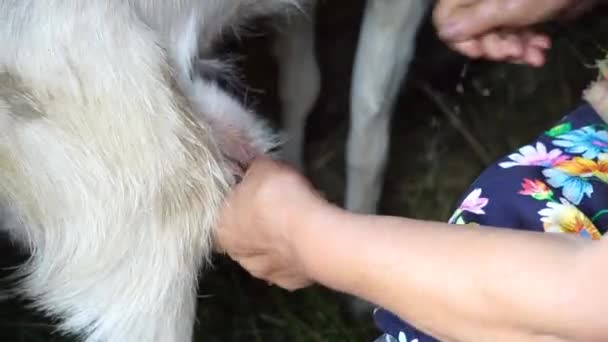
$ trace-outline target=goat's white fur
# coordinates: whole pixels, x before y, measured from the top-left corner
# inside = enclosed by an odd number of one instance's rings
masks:
[[[61,319],[60,329],[82,335],[85,341],[140,342],[190,341],[193,332],[197,272],[211,252],[210,240],[216,213],[233,179],[233,166],[225,155],[242,163],[268,150],[274,143],[271,135],[247,110],[213,84],[199,77],[193,65],[200,51],[203,65],[220,33],[237,25],[246,17],[268,13],[295,4],[294,0],[5,0],[0,3],[0,197],[4,224],[15,241],[33,254],[19,273],[19,292],[33,299],[40,309]]]
[[[415,50],[416,34],[430,4],[430,0],[367,0],[353,71],[351,94],[350,129],[347,144],[346,169],[347,177],[345,207],[351,211],[370,214],[375,213],[382,189],[389,145],[391,115],[402,81],[406,75]],[[306,17],[294,18],[287,30],[276,42],[276,51],[280,64],[280,92],[284,125],[289,138],[284,147],[285,158],[298,167],[303,168],[303,154],[304,130],[307,117],[316,101],[320,90],[320,72],[315,58],[314,11],[311,19]]]

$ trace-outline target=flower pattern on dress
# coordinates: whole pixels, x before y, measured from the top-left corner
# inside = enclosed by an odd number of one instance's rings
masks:
[[[563,198],[560,203],[548,202],[547,207],[538,213],[541,217],[542,222],[546,232],[557,233],[565,233],[578,235],[582,237],[589,238],[594,240],[598,240],[602,237],[599,231],[589,218],[573,205]]]
[[[571,123],[561,123],[544,134],[551,138],[550,143],[555,146],[564,148],[566,153],[557,148],[549,150],[546,144],[539,141],[532,145],[527,145],[519,149],[517,153],[509,155],[506,160],[498,164],[503,170],[515,167],[541,167],[540,178],[522,177],[521,188],[517,190],[518,194],[528,197],[536,201],[545,202],[545,207],[537,212],[545,232],[574,234],[596,240],[601,238],[600,230],[594,225],[594,220],[608,213],[608,209],[599,210],[591,219],[577,208],[584,200],[592,198],[594,191],[594,182],[608,184],[608,126],[604,125],[591,125],[573,130]],[[490,198],[480,198],[483,188],[478,187],[465,198],[448,223],[462,225],[467,224],[464,212],[470,212],[478,215],[487,213],[482,209],[489,203]],[[559,201],[555,200],[556,195],[561,196]],[[596,129],[599,126],[603,129]]]
[[[571,175],[575,175],[586,178],[594,177],[608,184],[608,160],[606,160],[604,154],[601,154],[602,160],[599,155],[597,161],[596,161],[579,157],[576,157],[558,164],[554,168],[565,172]]]
[[[585,178],[575,175],[571,175],[566,172],[554,168],[552,169],[545,169],[542,173],[547,179],[547,183],[553,187],[562,189],[563,196],[570,201],[577,205],[583,200],[584,196],[591,197],[593,190],[592,184]]]
[[[597,130],[592,126],[588,126],[580,129],[571,131],[567,133],[558,136],[552,143],[556,146],[565,148],[566,152],[574,154],[582,154],[582,158],[591,159],[597,158],[600,153],[608,152],[608,131],[602,130]]]
[[[480,215],[485,213],[483,209],[488,203],[488,199],[480,197],[483,190],[478,188],[469,194],[462,203],[459,208],[463,211],[465,211]]]
[[[524,146],[517,151],[520,152],[509,155],[510,161],[500,163],[499,166],[503,168],[509,168],[517,166],[540,166],[549,167],[569,158],[559,149],[554,149],[548,152],[546,147],[542,142],[538,142],[535,147],[531,145]]]
[[[419,340],[415,338],[413,339],[408,339],[406,333],[404,332],[400,332],[397,339],[391,335],[387,334],[384,335],[380,338],[375,341],[377,342],[418,342]]]
[[[488,205],[489,201],[488,198],[481,197],[482,189],[479,188],[474,190],[464,199],[459,207],[455,212],[448,222],[451,223],[462,224],[466,224],[460,217],[462,213],[467,212],[479,215],[484,215],[485,213],[484,208]]]
[[[520,190],[518,194],[530,196],[537,200],[553,200],[553,191],[548,187],[546,183],[540,180],[536,179],[532,180],[525,177],[522,183],[522,190]]]

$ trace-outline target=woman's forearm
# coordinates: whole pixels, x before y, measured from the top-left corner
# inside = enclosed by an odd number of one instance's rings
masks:
[[[607,303],[605,295],[601,294],[600,279],[589,279],[590,272],[582,272],[583,256],[593,243],[563,235],[534,233],[508,230],[466,227],[397,218],[355,215],[333,210],[307,215],[311,218],[295,224],[305,225],[293,230],[296,248],[304,265],[315,280],[326,286],[367,299],[390,310],[410,322],[444,340],[489,341],[522,341],[540,337],[554,338],[558,341],[584,336],[586,342],[597,338],[606,339],[606,328],[590,326],[599,313],[591,311],[587,302],[581,303],[581,299],[592,300],[596,303]],[[581,295],[581,282],[586,282],[585,289],[591,291],[598,289],[597,293]]]

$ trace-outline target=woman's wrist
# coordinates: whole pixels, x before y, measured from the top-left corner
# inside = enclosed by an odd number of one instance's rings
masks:
[[[326,286],[330,286],[330,284],[326,284],[326,271],[333,272],[327,269],[331,264],[330,260],[336,247],[331,237],[341,227],[335,223],[340,221],[342,215],[349,215],[351,214],[327,202],[324,201],[304,209],[304,215],[299,215],[300,220],[293,222],[293,227],[290,227],[288,240],[297,264],[305,273],[309,278],[316,282],[321,283]]]

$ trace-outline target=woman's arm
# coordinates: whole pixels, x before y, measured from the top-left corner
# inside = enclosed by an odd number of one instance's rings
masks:
[[[604,264],[608,251],[606,243],[595,243],[563,235],[537,233],[481,227],[452,226],[445,224],[397,218],[354,215],[334,208],[327,208],[309,214],[292,229],[292,243],[303,266],[312,279],[326,286],[361,297],[385,307],[416,326],[447,341],[608,341],[608,296],[605,288],[608,283],[608,272]]]
[[[479,227],[467,227],[389,217],[365,216],[348,213],[327,203],[316,194],[306,180],[289,168],[271,161],[262,160],[256,162],[231,196],[223,213],[217,239],[221,248],[255,276],[292,290],[317,282],[331,288],[358,296],[389,309],[408,321],[446,341],[608,341],[608,326],[604,323],[608,314],[608,292],[604,290],[608,280],[608,271],[603,264],[608,258],[608,245],[604,242],[591,242],[563,235],[545,234]]]

